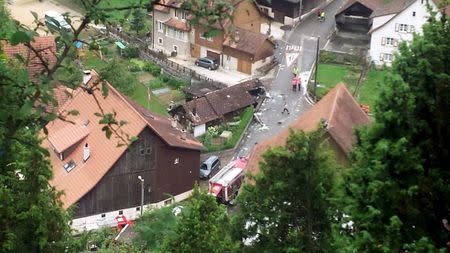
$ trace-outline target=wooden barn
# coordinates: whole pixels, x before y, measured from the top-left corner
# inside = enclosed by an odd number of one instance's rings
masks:
[[[58,107],[60,113],[65,114],[72,110],[78,110],[78,115],[67,115],[65,121],[57,119],[47,124],[48,134],[42,145],[49,150],[54,177],[51,181],[51,185],[64,192],[61,198],[65,208],[74,208],[72,227],[77,230],[87,230],[114,224],[114,218],[118,215],[124,215],[129,219],[134,219],[140,214],[142,189],[144,193],[144,208],[152,206],[160,206],[171,203],[172,197],[176,201],[187,198],[199,176],[200,152],[203,146],[183,130],[180,125],[174,124],[166,118],[152,114],[144,108],[119,92],[106,82],[109,95],[103,98],[100,88],[94,89],[90,95],[85,88],[90,87],[98,80],[98,75],[93,71],[85,76],[83,86],[71,92],[73,97]],[[100,110],[105,114],[116,115],[117,125],[111,125],[114,130],[109,140],[105,135],[104,124],[100,123]],[[129,141],[134,136],[138,138],[129,145],[117,145]],[[140,177],[144,180],[142,188]]]

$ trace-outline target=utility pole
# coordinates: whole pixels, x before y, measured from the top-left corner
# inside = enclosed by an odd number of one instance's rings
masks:
[[[315,70],[314,87],[314,97],[316,98],[317,81],[318,66],[319,56],[319,48],[320,36],[318,36],[317,39],[316,55],[315,64]]]
[[[300,0],[299,3],[299,23],[301,21],[302,9],[302,1],[304,0]]]
[[[141,182],[141,201],[140,214],[142,217],[143,212],[144,198],[144,179],[140,176],[138,176],[138,178]]]

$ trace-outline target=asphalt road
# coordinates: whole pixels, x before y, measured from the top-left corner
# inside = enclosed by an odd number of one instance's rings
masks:
[[[315,13],[306,18],[296,27],[287,33],[286,40],[279,41],[279,46],[276,52],[276,57],[280,62],[276,76],[272,83],[266,84],[268,95],[256,116],[261,120],[262,124],[254,121],[248,129],[239,147],[236,151],[236,155],[243,156],[248,156],[255,144],[271,137],[277,134],[290,125],[290,123],[306,111],[312,106],[305,98],[305,85],[308,78],[316,57],[317,39],[320,35],[320,48],[324,47],[330,34],[335,30],[335,23],[334,16],[342,5],[347,1],[343,0],[334,0],[325,8],[326,20],[320,23]],[[291,82],[293,76],[292,69],[296,64],[299,68],[302,81],[302,92],[293,92]],[[285,101],[290,112],[282,114]]]

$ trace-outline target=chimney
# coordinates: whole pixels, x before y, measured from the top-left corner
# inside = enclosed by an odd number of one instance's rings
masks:
[[[91,71],[90,70],[86,70],[82,72],[84,73],[83,76],[83,84],[86,86],[89,81],[90,81],[92,77],[91,75]]]
[[[238,43],[240,39],[239,32],[240,31],[235,31],[234,38],[234,42],[237,43]]]
[[[174,128],[178,127],[177,126],[177,120],[175,118],[171,118],[171,126]]]
[[[88,145],[88,143],[86,143],[83,149],[83,162],[85,162],[89,159],[90,155],[90,149]]]
[[[186,131],[187,130],[183,129],[180,131],[182,132],[181,137],[182,140],[186,140],[187,136]]]

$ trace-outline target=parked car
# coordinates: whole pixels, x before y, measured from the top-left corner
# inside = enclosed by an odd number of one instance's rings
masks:
[[[203,162],[200,167],[200,178],[209,178],[215,175],[220,169],[220,161],[218,157],[216,156],[211,156]]]
[[[200,66],[206,68],[208,68],[210,70],[214,70],[218,69],[219,65],[216,60],[211,59],[206,57],[201,57],[203,58],[199,58],[195,61],[195,65]]]
[[[52,33],[53,32],[58,32],[60,31],[71,32],[71,27],[67,22],[65,18],[59,13],[55,11],[46,11],[44,15],[45,23]]]

